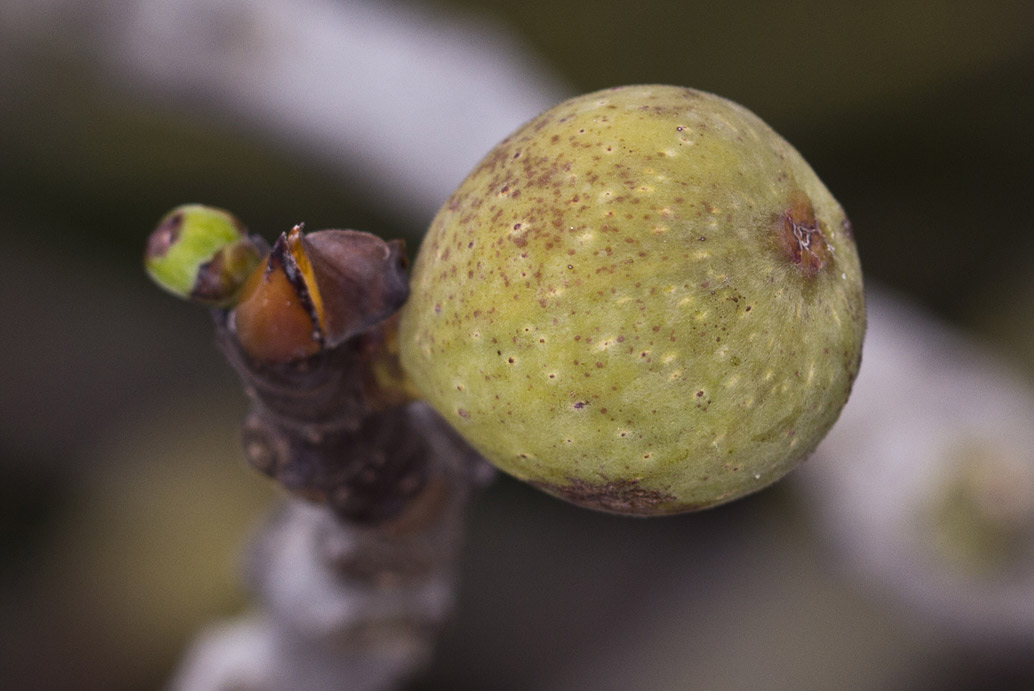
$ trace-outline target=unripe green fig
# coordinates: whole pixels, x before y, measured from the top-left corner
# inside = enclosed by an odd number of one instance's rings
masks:
[[[865,318],[861,269],[850,225],[841,207],[796,150],[751,112],[721,97],[685,88],[652,85],[620,87],[567,100],[522,126],[487,155],[439,210],[418,253],[400,326],[402,362],[420,393],[495,466],[556,496],[590,508],[636,515],[670,514],[713,506],[753,492],[777,480],[808,456],[838,417],[859,368]]]

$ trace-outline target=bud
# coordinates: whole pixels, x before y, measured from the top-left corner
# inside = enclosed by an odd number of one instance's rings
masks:
[[[164,216],[148,239],[144,260],[146,272],[160,287],[181,298],[208,305],[227,307],[234,303],[245,280],[259,262],[261,255],[257,241],[249,237],[244,226],[235,216],[224,210],[197,204],[190,204],[177,207]]]
[[[404,302],[408,294],[402,241],[386,242],[370,234],[349,230],[325,230],[305,235],[299,225],[278,238],[265,262],[254,269],[242,289],[233,317],[234,330],[242,348],[255,360],[273,363],[286,363],[315,355],[325,348],[334,347],[392,315]]]

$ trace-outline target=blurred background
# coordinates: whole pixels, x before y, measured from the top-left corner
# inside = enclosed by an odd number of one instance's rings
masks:
[[[524,121],[566,96],[625,83],[670,83],[716,92],[753,109],[804,154],[851,216],[869,282],[881,287],[872,319],[882,341],[865,360],[858,398],[873,405],[849,405],[829,447],[788,480],[758,495],[702,514],[642,522],[576,510],[501,477],[473,506],[456,616],[442,639],[435,662],[410,689],[1034,689],[1034,450],[1031,381],[1034,359],[1034,4],[1020,1],[877,0],[869,3],[658,0],[432,0],[0,0],[0,235],[5,256],[0,276],[0,654],[0,689],[129,691],[162,685],[200,625],[246,608],[236,562],[255,524],[278,501],[276,491],[243,464],[236,431],[247,401],[215,349],[206,312],[161,295],[140,269],[144,238],[167,209],[194,200],[229,208],[267,240],[301,220],[310,228],[349,227],[406,239],[412,252],[437,207],[487,149]],[[949,477],[969,461],[938,465],[944,447],[959,447],[942,429],[957,429],[982,410],[974,425],[1005,448],[1012,480],[990,493]],[[945,536],[944,520],[970,536],[966,556],[913,560]],[[987,570],[981,548],[1005,532],[1009,546]],[[1004,518],[973,504],[973,493],[1016,509]],[[924,471],[899,484],[898,454]],[[982,367],[964,381],[951,378],[973,361]],[[937,379],[937,394],[916,393]]]

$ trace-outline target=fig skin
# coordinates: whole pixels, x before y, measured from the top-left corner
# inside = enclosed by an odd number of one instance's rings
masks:
[[[714,95],[681,87],[645,85],[613,88],[568,100],[525,124],[488,154],[439,210],[417,255],[400,329],[402,363],[419,391],[485,458],[509,474],[578,505],[624,514],[661,515],[707,508],[758,490],[783,476],[810,454],[839,416],[859,368],[865,316],[861,269],[851,229],[843,210],[800,155],[761,120],[741,106]]]

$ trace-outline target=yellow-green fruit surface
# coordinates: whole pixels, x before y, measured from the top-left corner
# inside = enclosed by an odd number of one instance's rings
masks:
[[[625,86],[570,99],[527,123],[489,153],[440,209],[421,247],[413,269],[411,297],[403,312],[400,337],[404,367],[429,403],[495,466],[552,494],[591,508],[640,515],[676,513],[715,505],[763,488],[806,458],[836,420],[858,371],[865,321],[861,269],[851,230],[842,208],[799,154],[755,115],[728,100],[684,87]]]

